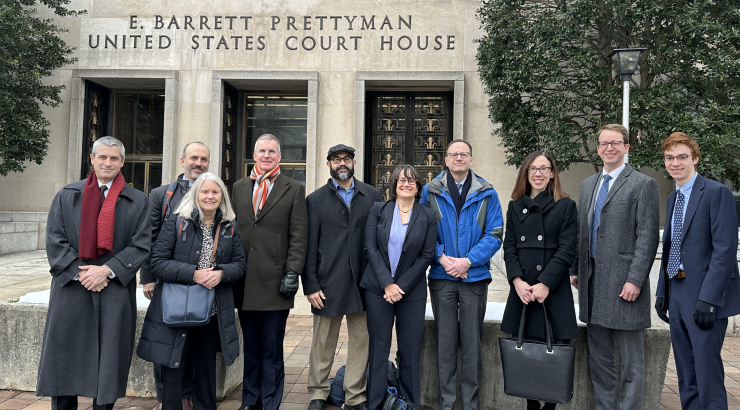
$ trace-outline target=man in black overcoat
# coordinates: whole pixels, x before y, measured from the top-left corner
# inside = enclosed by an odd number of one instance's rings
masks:
[[[368,362],[368,343],[367,316],[364,304],[364,291],[359,286],[367,261],[364,245],[366,224],[369,212],[374,203],[382,200],[377,189],[354,178],[354,148],[340,144],[329,149],[327,163],[332,177],[326,185],[316,190],[306,198],[309,221],[308,248],[302,278],[304,292],[312,306],[314,332],[309,360],[308,389],[311,400],[307,410],[323,410],[330,391],[329,377],[343,317],[347,319],[349,344],[344,382],[345,398],[345,410],[367,409],[366,383],[365,372]]]
[[[40,396],[51,396],[52,410],[77,410],[78,396],[93,397],[93,410],[112,410],[116,399],[125,396],[128,376],[132,358],[136,328],[136,273],[149,254],[151,243],[151,232],[146,195],[126,184],[120,171],[125,159],[125,149],[122,142],[112,137],[102,137],[94,143],[90,159],[94,169],[87,179],[67,185],[58,192],[51,205],[47,222],[46,250],[52,277],[50,298],[39,367],[36,394]]]

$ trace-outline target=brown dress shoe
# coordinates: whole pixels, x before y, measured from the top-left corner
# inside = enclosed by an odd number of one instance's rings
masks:
[[[194,410],[192,402],[192,399],[182,399],[182,404],[183,410]]]

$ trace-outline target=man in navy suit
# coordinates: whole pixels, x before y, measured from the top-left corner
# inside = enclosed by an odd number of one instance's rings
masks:
[[[682,409],[728,409],[721,352],[729,316],[740,314],[740,282],[736,257],[738,241],[738,222],[732,193],[726,186],[700,176],[695,169],[700,157],[699,147],[695,140],[681,132],[674,132],[663,142],[662,147],[666,168],[676,182],[676,190],[667,197],[667,211],[663,242],[662,270],[657,289],[656,309],[659,317],[669,324],[678,377]]]

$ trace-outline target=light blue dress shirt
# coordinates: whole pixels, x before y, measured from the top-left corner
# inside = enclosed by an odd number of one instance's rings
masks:
[[[402,223],[398,203],[396,202],[394,210],[394,214],[389,236],[388,253],[391,271],[391,274],[394,278],[396,270],[401,255],[406,233],[408,227],[408,223]],[[409,209],[407,221],[410,221],[410,218],[413,211]]]
[[[333,182],[337,190],[337,192],[344,200],[348,209],[350,208],[350,206],[354,191],[354,178],[352,178],[351,185],[349,189],[345,190],[345,188],[338,184],[336,180],[332,179]]]
[[[684,203],[681,220],[682,220],[682,224],[685,223],[685,217],[689,202],[694,183],[696,179],[699,174],[695,172],[692,178],[685,184],[681,188],[676,183],[676,191],[680,191],[684,196]],[[678,199],[678,195],[676,195],[676,200],[674,203],[674,207],[672,216],[671,221],[675,220],[676,212],[676,203]],[[678,267],[683,270],[683,265],[682,262]],[[670,233],[672,234],[673,230],[672,222],[671,223],[671,229]]]

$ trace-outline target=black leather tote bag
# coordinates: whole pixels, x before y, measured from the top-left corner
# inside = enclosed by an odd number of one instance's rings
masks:
[[[504,390],[507,395],[561,404],[565,404],[569,402],[573,394],[575,347],[569,344],[554,344],[551,327],[545,309],[546,337],[546,342],[524,340],[524,334],[527,306],[522,309],[518,338],[499,338],[499,343],[504,379]]]

